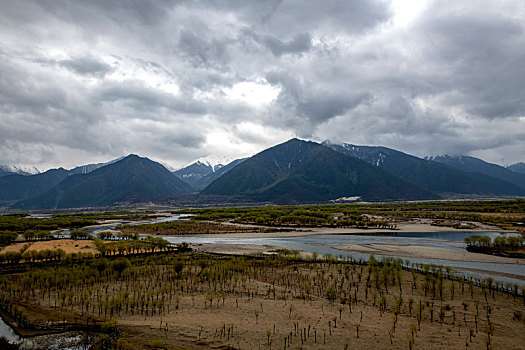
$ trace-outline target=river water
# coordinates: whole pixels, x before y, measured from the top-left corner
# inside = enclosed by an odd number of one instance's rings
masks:
[[[300,250],[319,254],[320,256],[329,254],[335,257],[341,256],[348,257],[358,260],[368,260],[369,254],[340,250],[333,247],[346,244],[354,244],[393,243],[411,245],[434,247],[461,251],[465,251],[466,246],[463,242],[464,238],[473,234],[486,235],[492,238],[500,235],[499,233],[485,232],[447,232],[429,233],[425,232],[413,233],[401,233],[384,235],[380,234],[356,235],[332,235],[328,234],[281,238],[232,238],[177,236],[162,237],[172,243],[179,243],[184,242],[196,244],[216,243],[221,244],[240,244],[271,245],[296,250]],[[485,278],[490,276],[499,281],[506,283],[517,283],[525,286],[525,266],[521,264],[509,264],[456,261],[440,259],[429,259],[398,257],[413,263],[431,264],[451,267],[462,275]],[[497,273],[503,273],[523,276],[523,279],[501,276]],[[471,270],[483,270],[483,272],[475,272]]]
[[[7,325],[1,317],[0,318],[0,337],[4,337],[5,338],[11,343],[15,343],[17,344],[21,342],[22,340],[11,328],[11,327]]]
[[[305,251],[325,255],[351,257],[357,260],[368,260],[369,254],[339,250],[333,247],[348,244],[366,245],[376,243],[390,243],[441,248],[462,251],[467,250],[463,239],[474,234],[488,236],[492,239],[502,234],[495,232],[466,232],[450,231],[445,232],[376,233],[366,234],[335,234],[311,235],[283,238],[223,238],[219,236],[214,237],[174,236],[161,236],[171,243],[180,243],[184,242],[196,244],[245,244],[278,246],[289,249]],[[455,269],[458,275],[480,278],[492,277],[500,282],[509,283],[516,283],[525,287],[525,266],[521,264],[513,264],[470,262],[439,259],[428,259],[399,257],[412,263],[433,264]],[[123,222],[87,228],[90,234],[95,235],[99,232],[114,228],[120,224],[144,224],[144,222],[136,223]],[[153,223],[184,220],[193,215],[182,214],[156,219],[146,223]],[[523,278],[516,278],[501,276],[500,273],[520,276]],[[506,236],[517,235],[508,232]],[[483,272],[476,272],[472,270],[480,270]]]

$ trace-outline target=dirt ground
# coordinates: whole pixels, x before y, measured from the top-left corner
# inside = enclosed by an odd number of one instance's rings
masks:
[[[195,297],[195,307],[190,297],[180,299],[180,304],[184,306],[174,313],[151,320],[138,316],[119,318],[119,324],[124,330],[124,340],[130,344],[150,344],[144,339],[156,339],[168,349],[191,348],[282,349],[407,349],[412,327],[418,326],[414,316],[410,316],[406,306],[397,323],[392,339],[389,334],[392,330],[393,314],[391,309],[382,314],[372,303],[360,303],[352,306],[352,311],[338,302],[332,305],[325,299],[316,299],[312,301],[292,300],[274,300],[260,296],[241,299],[228,296],[212,307],[204,308],[203,298]],[[430,323],[427,306],[420,331],[416,331],[414,349],[464,349],[468,342],[468,348],[485,349],[485,321],[480,320],[477,333],[474,324],[475,306],[471,301],[467,311],[463,313],[462,298],[442,304],[450,305],[457,312],[455,324],[449,311],[443,324],[438,321],[437,312],[434,321]],[[494,302],[496,311],[491,317],[496,329],[492,341],[493,349],[522,349],[525,338],[525,323],[512,320],[512,310],[524,310],[522,301],[515,302],[510,298],[499,296]],[[469,330],[473,330],[472,342],[468,341]],[[259,310],[259,316],[255,317],[255,310]],[[356,334],[359,326],[359,338]]]
[[[91,240],[82,240],[62,239],[57,240],[43,241],[38,241],[26,243],[15,243],[5,247],[0,251],[0,254],[3,254],[7,252],[17,252],[21,251],[26,244],[30,244],[27,250],[41,251],[42,250],[55,250],[60,249],[64,250],[66,254],[77,253],[81,252],[84,253],[90,253],[94,254],[99,253],[93,241]]]
[[[211,269],[207,277],[195,277],[201,263],[195,262],[192,268],[185,264],[183,280],[163,281],[160,276],[171,271],[169,266],[158,267],[164,271],[155,276],[146,273],[136,282],[151,288],[147,295],[159,299],[158,288],[173,289],[168,306],[162,312],[132,313],[122,311],[119,315],[107,316],[115,319],[123,334],[118,343],[125,349],[163,348],[172,349],[407,349],[413,337],[415,349],[486,349],[488,318],[493,326],[491,344],[493,349],[522,349],[525,342],[525,304],[522,297],[515,298],[505,293],[485,293],[478,287],[461,286],[455,281],[453,291],[449,280],[444,279],[443,298],[424,291],[425,276],[416,273],[416,289],[412,288],[415,276],[403,270],[401,287],[394,285],[376,288],[373,276],[367,296],[365,292],[367,268],[352,265],[288,261],[278,266],[255,265],[246,279],[240,274],[221,281],[221,277],[213,277],[218,270]],[[72,312],[54,311],[52,298],[39,299],[37,291],[35,299],[26,304],[29,313],[33,302],[41,311],[47,309],[52,319],[70,315],[80,316],[79,306],[73,306]],[[92,294],[128,291],[135,298],[135,288],[130,281],[124,280],[118,283],[93,287]],[[339,295],[330,302],[326,290],[337,288]],[[401,295],[403,299],[394,327],[396,301]],[[419,301],[423,306],[420,329],[416,318]],[[185,283],[192,283],[197,292],[184,292]],[[380,294],[385,296],[386,307],[383,312],[379,307]],[[234,291],[228,290],[233,282],[246,285]],[[308,295],[303,294],[306,285],[313,286]],[[222,257],[222,266],[229,266],[228,258]],[[353,301],[343,300],[343,293]],[[519,311],[521,319],[514,317]],[[361,281],[356,276],[363,273]],[[409,307],[410,298],[414,304]]]

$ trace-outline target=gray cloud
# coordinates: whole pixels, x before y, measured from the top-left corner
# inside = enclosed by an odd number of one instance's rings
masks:
[[[109,65],[91,56],[81,57],[82,58],[63,60],[56,63],[61,66],[68,69],[77,74],[98,77],[103,77],[114,69]]]
[[[307,52],[311,49],[311,37],[309,33],[301,33],[296,35],[288,41],[283,41],[271,35],[260,35],[252,30],[245,30],[245,34],[252,38],[257,42],[263,45],[269,49],[274,56],[281,56],[285,54],[299,54]]]
[[[201,1],[139,0],[128,2],[100,1],[78,2],[63,0],[48,2],[24,0],[4,4],[0,18],[0,164],[36,165],[41,168],[108,160],[133,151],[178,166],[206,154],[226,152],[228,156],[245,156],[293,136],[394,147],[413,154],[467,153],[498,162],[522,161],[525,142],[525,14],[520,1],[429,1],[411,22],[399,23],[390,1]]]

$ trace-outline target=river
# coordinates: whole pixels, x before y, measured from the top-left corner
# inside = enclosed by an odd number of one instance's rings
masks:
[[[328,234],[303,236],[283,238],[233,238],[178,236],[162,236],[171,243],[179,243],[184,242],[196,244],[245,244],[277,246],[295,250],[300,250],[324,255],[329,254],[335,257],[342,256],[357,259],[368,260],[369,254],[340,250],[333,247],[348,244],[396,243],[401,244],[433,247],[456,250],[465,251],[466,244],[462,242],[464,238],[473,234],[490,236],[492,238],[501,234],[492,232],[434,232],[430,233],[424,232],[418,233],[405,233],[390,234],[344,235],[340,234],[334,235]],[[514,264],[471,262],[439,259],[428,259],[399,257],[412,263],[433,264],[456,269],[458,275],[462,275],[485,278],[489,276],[504,283],[516,283],[525,286],[525,267],[521,264]],[[499,273],[523,276],[523,279],[501,276]],[[483,270],[483,272],[476,272],[472,270]]]
[[[441,248],[462,251],[467,250],[463,239],[474,234],[488,236],[492,239],[502,234],[495,232],[471,232],[449,231],[447,232],[402,232],[392,233],[350,234],[330,234],[310,235],[282,238],[223,238],[218,235],[214,237],[192,236],[161,236],[171,243],[180,243],[184,242],[196,244],[244,244],[277,246],[289,249],[305,251],[325,255],[351,257],[357,260],[361,259],[368,260],[370,254],[341,250],[333,247],[348,244],[366,245],[376,243],[390,243]],[[490,263],[458,261],[439,259],[427,259],[403,257],[392,255],[394,258],[399,257],[412,263],[416,263],[440,265],[453,268],[457,275],[464,275],[469,277],[484,278],[491,277],[503,283],[516,283],[525,287],[525,268],[522,264]],[[121,224],[141,224],[185,220],[192,215],[183,214],[166,217],[145,222],[136,223],[124,222],[95,226],[87,228],[90,234],[95,235],[101,231],[111,229]],[[503,276],[500,274],[508,274],[523,277],[517,278]],[[506,233],[507,237],[516,234]]]

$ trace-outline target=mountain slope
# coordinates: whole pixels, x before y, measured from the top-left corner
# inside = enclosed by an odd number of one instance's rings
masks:
[[[123,159],[125,157],[120,157],[118,158],[105,163],[97,163],[82,165],[68,170],[69,175],[84,174],[90,173],[91,172],[104,166],[115,163],[116,162]]]
[[[130,155],[120,160],[95,170],[87,174],[71,175],[51,190],[39,196],[14,204],[15,208],[26,209],[59,208],[88,207],[111,205],[120,202],[138,202],[149,201],[159,197],[191,192],[191,187],[175,176],[162,165],[151,160],[134,155]]]
[[[294,139],[268,149],[246,160],[216,180],[200,193],[203,195],[230,196],[241,196],[259,201],[269,201],[279,203],[296,203],[328,201],[344,197],[351,197],[358,196],[368,200],[391,200],[437,198],[430,192],[409,184],[382,170],[374,167],[358,159],[344,155],[329,148],[313,142]]]
[[[524,162],[520,162],[506,167],[508,169],[514,172],[522,174],[525,174],[525,164]]]
[[[52,169],[40,174],[32,175],[11,174],[0,178],[0,201],[16,201],[40,195],[58,184],[68,176],[68,171],[62,168],[57,169]]]
[[[332,144],[325,142],[324,144],[339,152],[358,158],[387,171],[405,181],[426,189],[440,193],[450,193],[484,195],[520,195],[523,193],[522,189],[514,185],[495,178],[479,174],[468,174],[457,169],[451,168],[441,163],[419,158],[396,150],[384,147],[368,146],[358,146],[344,143],[340,145]]]
[[[459,156],[441,155],[443,156],[432,157],[431,160],[441,163],[453,168],[469,173],[477,173],[493,177],[513,184],[525,190],[525,175],[517,173],[498,165],[486,162],[478,158],[467,156]]]

